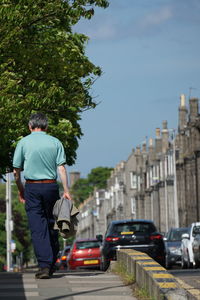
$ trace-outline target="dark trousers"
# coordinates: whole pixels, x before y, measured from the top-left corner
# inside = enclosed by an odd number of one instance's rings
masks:
[[[59,249],[58,236],[58,231],[53,230],[54,222],[52,213],[53,207],[56,201],[60,198],[59,191],[57,183],[25,183],[25,201],[26,199],[25,207],[28,219],[29,226],[31,233],[32,241],[36,257],[40,268],[48,267],[51,268],[54,264],[56,260]]]

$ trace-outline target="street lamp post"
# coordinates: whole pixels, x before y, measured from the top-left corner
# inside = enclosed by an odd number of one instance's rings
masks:
[[[7,252],[6,258],[7,256],[7,272],[11,271],[12,263],[12,251],[11,247],[12,231],[12,218],[11,199],[11,184],[10,175],[7,171],[6,176],[6,242],[7,248],[6,246],[7,251],[6,254]]]

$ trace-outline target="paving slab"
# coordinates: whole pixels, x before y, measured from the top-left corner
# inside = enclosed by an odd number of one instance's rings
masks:
[[[35,279],[34,272],[16,273],[0,273],[0,299],[5,300],[63,300],[94,300],[92,299],[101,300],[138,300],[133,296],[133,292],[130,286],[125,285],[118,276],[112,273],[108,273],[84,270],[75,272],[65,271],[56,272],[51,279],[43,280]]]

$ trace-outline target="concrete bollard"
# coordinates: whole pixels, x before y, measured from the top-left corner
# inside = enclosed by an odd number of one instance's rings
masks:
[[[124,265],[128,273],[133,275],[139,288],[146,290],[149,296],[157,300],[192,300],[197,299],[191,294],[180,286],[178,282],[174,276],[167,272],[168,271],[158,263],[151,258],[146,254],[141,252],[129,249],[122,249],[117,251],[117,262],[118,262]]]

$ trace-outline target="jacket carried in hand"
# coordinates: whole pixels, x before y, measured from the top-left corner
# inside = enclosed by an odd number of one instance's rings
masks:
[[[67,238],[76,234],[78,224],[78,220],[77,216],[79,213],[78,209],[75,207],[72,201],[62,197],[61,199],[57,200],[53,208],[53,214],[55,221],[54,228],[55,230],[59,230],[61,235],[63,238]]]

